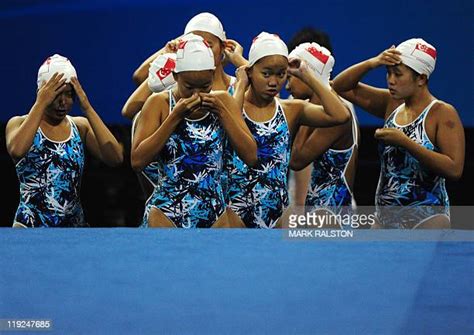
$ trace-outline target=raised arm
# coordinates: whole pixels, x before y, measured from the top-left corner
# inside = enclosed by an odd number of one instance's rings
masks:
[[[225,50],[224,48],[225,55],[225,59],[229,61],[237,68],[242,67],[240,66],[245,66],[249,63],[248,62],[243,56],[243,49],[241,45],[236,41],[231,39],[227,39],[225,43]]]
[[[239,108],[241,112],[243,109],[245,94],[249,86],[249,80],[248,75],[247,73],[248,69],[247,65],[244,65],[237,68],[235,74],[236,74],[236,78],[237,80],[235,84],[235,88],[233,96],[234,99],[237,103],[238,108]]]
[[[249,166],[254,166],[257,162],[257,145],[255,140],[247,126],[242,116],[241,108],[239,108],[238,104],[227,92],[221,91],[211,93],[209,94],[201,94],[203,108],[207,108],[218,116],[221,123],[224,129],[227,134],[231,144],[243,161]]]
[[[71,78],[71,83],[76,93],[81,109],[85,116],[85,118],[75,118],[85,129],[85,142],[88,149],[93,155],[101,160],[106,164],[110,166],[117,166],[123,162],[123,149],[114,136],[103,122],[92,106],[77,78]]]
[[[315,128],[305,140],[301,140],[297,137],[304,137],[303,133],[300,132],[302,128],[308,128],[306,127],[300,127],[300,129],[293,144],[290,165],[291,169],[298,171],[303,169],[323,154],[344,135],[345,132],[350,131],[350,121],[344,124],[335,127],[325,128]]]
[[[382,66],[390,66],[400,64],[401,60],[399,56],[400,52],[393,46],[374,57],[366,60],[350,67],[339,74],[332,82],[332,88],[341,96],[362,108],[374,116],[384,119],[388,111],[392,111],[395,105],[389,93],[388,89],[382,89],[373,87],[359,82],[369,71]]]
[[[62,93],[66,88],[65,81],[62,74],[55,73],[48,82],[41,86],[37,93],[37,99],[26,117],[14,117],[8,121],[5,132],[7,151],[15,162],[21,159],[28,151],[30,149],[46,108],[53,102],[57,95]]]
[[[148,86],[148,80],[144,80],[140,85],[130,96],[127,100],[122,109],[121,115],[131,120],[132,120],[135,115],[140,111],[148,98],[152,93]]]
[[[433,151],[428,149],[407,137],[402,131],[392,128],[386,128],[378,129],[375,134],[376,139],[381,140],[390,145],[396,145],[404,148],[427,168],[437,175],[453,180],[458,180],[462,174],[464,165],[465,149],[465,144],[464,129],[457,113],[453,106],[443,103],[437,107],[437,111],[433,110],[432,112],[437,112],[437,129],[435,142],[440,151]]]
[[[161,121],[163,113],[164,107],[167,106],[166,101],[167,93],[162,93],[153,96],[148,99],[143,107],[137,126],[134,140],[132,145],[131,154],[131,162],[132,168],[136,171],[140,171],[155,159],[161,151],[171,135],[179,124],[184,118],[195,110],[200,107],[201,99],[197,93],[190,97],[178,101],[171,114],[166,116],[163,122]]]
[[[328,127],[341,124],[347,122],[350,118],[350,114],[338,96],[332,92],[329,87],[325,86],[308,68],[307,63],[299,59],[295,58],[290,60],[288,71],[290,74],[300,79],[312,89],[319,97],[321,101],[321,106],[299,100],[297,101],[302,107],[298,115],[298,124],[316,127]]]
[[[156,57],[160,55],[165,53],[176,52],[179,42],[181,36],[177,38],[170,41],[162,48],[150,56],[134,71],[133,78],[134,83],[138,86],[142,84],[146,80],[148,76],[148,72],[150,65]]]

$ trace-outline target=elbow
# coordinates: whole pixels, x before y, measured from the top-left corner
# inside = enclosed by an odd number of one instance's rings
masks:
[[[305,165],[303,161],[297,157],[292,157],[290,161],[290,168],[295,171],[299,171],[304,169],[307,165]]]
[[[139,159],[132,153],[131,158],[131,165],[132,169],[136,172],[140,172],[143,170],[144,166],[143,162]]]
[[[253,137],[252,140],[251,150],[249,150],[246,164],[250,167],[254,167],[257,165],[258,161],[258,153],[256,141]]]
[[[450,170],[446,176],[446,178],[452,181],[458,181],[461,179],[463,172],[463,167],[459,168],[457,168]]]
[[[134,83],[138,86],[146,79],[141,75],[139,70],[136,70],[133,74],[132,79]]]
[[[120,150],[120,151],[109,163],[110,166],[112,167],[116,167],[122,165],[124,160],[123,151],[124,150]]]
[[[331,87],[336,93],[340,94],[344,91],[341,86],[341,82],[336,77],[331,83]]]
[[[133,120],[133,116],[131,112],[127,107],[128,106],[124,106],[121,112],[121,115],[126,118],[131,120],[132,118]]]
[[[344,112],[337,120],[339,124],[344,124],[350,121],[351,117],[349,110],[346,108],[344,108]]]
[[[245,155],[245,163],[250,167],[255,167],[257,164],[258,162],[257,151],[256,149],[249,152]]]
[[[251,156],[247,159],[247,160],[246,164],[250,167],[254,167],[256,166],[258,162],[258,158],[256,154]]]
[[[124,159],[124,153],[123,144],[115,140],[111,143],[101,150],[101,159],[107,166],[112,167],[116,167],[122,164]]]
[[[240,158],[246,165],[250,167],[254,167],[256,166],[258,162],[257,145],[255,140],[252,136],[252,140],[247,143],[245,143],[249,145],[241,144],[243,145],[234,146],[235,149],[237,153]]]
[[[8,151],[10,155],[11,158],[16,162],[23,158],[26,153],[26,151],[22,150],[22,149],[15,146],[12,146]]]

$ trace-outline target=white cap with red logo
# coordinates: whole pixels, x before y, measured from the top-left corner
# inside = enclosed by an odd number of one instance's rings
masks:
[[[335,63],[335,60],[331,53],[328,49],[324,47],[319,45],[318,43],[313,42],[311,43],[303,43],[299,45],[290,53],[289,58],[298,58],[303,60],[307,63],[309,68],[313,71],[316,76],[320,81],[329,86],[330,75],[332,70]]]
[[[265,32],[261,32],[253,41],[249,51],[249,62],[248,66],[253,66],[256,62],[262,58],[267,56],[280,55],[288,58],[288,50],[286,44],[276,35]]]
[[[187,71],[196,71],[213,70],[215,69],[214,58],[212,51],[206,41],[200,36],[193,34],[187,34],[180,40],[176,54],[176,64],[174,72],[177,73]]]
[[[194,31],[202,31],[210,33],[214,35],[219,38],[222,42],[226,42],[226,37],[224,29],[222,24],[218,18],[214,15],[208,12],[204,12],[197,15],[192,18],[187,24],[185,28],[184,34],[190,33]]]
[[[78,77],[75,69],[67,58],[62,56],[58,54],[55,54],[47,59],[40,67],[38,71],[37,82],[38,89],[39,88],[52,77],[55,73],[64,74],[63,78],[65,78],[68,83],[72,77]]]
[[[401,52],[400,56],[402,63],[411,68],[415,71],[420,74],[425,74],[428,78],[434,70],[436,62],[437,54],[435,47],[420,38],[413,38],[399,44],[396,49]]]
[[[169,88],[175,84],[175,81],[172,73],[175,69],[176,63],[176,54],[172,53],[166,53],[158,56],[151,64],[149,69],[148,80],[148,85],[151,92],[157,93]]]

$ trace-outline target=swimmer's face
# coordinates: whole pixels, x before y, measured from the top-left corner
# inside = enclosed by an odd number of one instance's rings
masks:
[[[286,80],[287,76],[288,61],[286,57],[279,55],[265,56],[252,66],[248,74],[253,90],[264,99],[271,101],[274,97],[278,95]]]
[[[294,98],[303,100],[310,99],[313,93],[313,92],[310,87],[298,78],[290,75],[289,73],[288,76],[288,81],[287,79],[286,89]]]
[[[214,57],[214,62],[216,66],[220,64],[222,60],[224,52],[224,44],[219,38],[212,34],[208,32],[200,31],[192,31],[193,34],[201,36],[207,43],[211,49],[213,53]]]
[[[186,71],[178,73],[174,73],[175,81],[176,79],[178,91],[181,98],[186,98],[191,96],[195,93],[208,93],[212,90],[213,78],[214,70],[206,70],[202,71]]]
[[[47,107],[45,112],[47,116],[48,116],[54,120],[60,120],[64,119],[67,114],[71,111],[74,103],[74,98],[75,94],[72,85],[68,83],[64,85],[66,85],[66,89],[62,92],[56,96],[52,103]]]
[[[387,81],[387,85],[392,98],[397,99],[404,99],[409,97],[413,95],[416,89],[420,87],[424,83],[426,83],[426,76],[422,75],[419,75],[410,68],[403,64],[400,64],[392,66],[387,66],[387,73],[386,77]]]

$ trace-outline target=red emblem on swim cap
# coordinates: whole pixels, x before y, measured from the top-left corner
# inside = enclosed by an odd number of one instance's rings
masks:
[[[311,46],[306,49],[306,50],[317,59],[321,62],[321,63],[326,64],[329,58],[329,56],[316,49],[315,47]]]
[[[185,45],[186,45],[187,41],[180,41],[178,47],[178,49],[184,49]]]
[[[156,72],[156,74],[160,80],[162,80],[168,76],[175,68],[176,64],[174,60],[170,58],[169,57],[163,67]]]
[[[432,58],[436,60],[437,53],[435,49],[423,44],[417,42],[416,49],[421,51],[427,54],[432,57]]]

